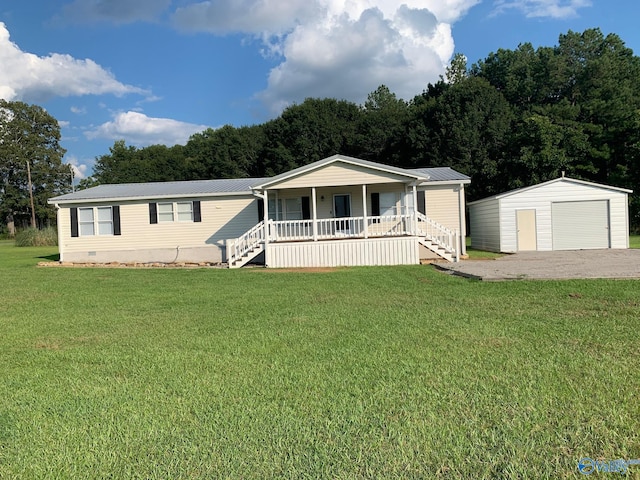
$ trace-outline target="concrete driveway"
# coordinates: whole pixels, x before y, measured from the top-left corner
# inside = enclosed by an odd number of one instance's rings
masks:
[[[538,252],[523,252],[515,254],[507,254],[503,257],[493,260],[463,260],[458,263],[438,263],[437,267],[450,273],[486,281],[512,280],[519,279],[567,279],[612,278],[623,279],[640,278],[640,249],[628,250],[589,250]]]

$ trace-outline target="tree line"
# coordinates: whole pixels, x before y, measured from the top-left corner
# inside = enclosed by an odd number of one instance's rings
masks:
[[[299,104],[288,107],[277,118],[258,125],[209,129],[193,135],[185,145],[136,148],[118,140],[105,155],[96,158],[93,177],[82,181],[82,187],[102,183],[142,182],[271,176],[338,153],[402,167],[449,166],[472,177],[467,199],[471,201],[486,196],[556,178],[564,172],[569,176],[599,183],[640,190],[640,60],[616,34],[605,35],[598,29],[590,29],[581,33],[569,32],[560,36],[556,46],[535,48],[528,42],[513,50],[501,49],[469,67],[463,54],[455,55],[444,77],[408,101],[401,100],[383,84],[369,95],[363,106],[343,100],[309,98]],[[632,226],[640,227],[640,192],[635,192],[631,199],[630,214]]]

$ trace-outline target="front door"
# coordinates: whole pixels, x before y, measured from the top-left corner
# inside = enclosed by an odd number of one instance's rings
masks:
[[[351,200],[349,194],[336,194],[333,199],[334,201],[334,217],[338,218],[351,217]],[[336,224],[336,230],[345,233],[349,232],[349,223],[348,219],[343,221],[338,221]]]

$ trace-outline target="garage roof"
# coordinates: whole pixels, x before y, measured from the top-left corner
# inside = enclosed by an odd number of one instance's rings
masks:
[[[492,200],[497,200],[522,193],[544,186],[559,182],[566,182],[590,186],[597,188],[625,193],[633,193],[633,190],[617,187],[566,177],[561,177],[545,182],[521,188],[498,194],[468,203],[467,205],[472,205]]]

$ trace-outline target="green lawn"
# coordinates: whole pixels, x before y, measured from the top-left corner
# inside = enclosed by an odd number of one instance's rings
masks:
[[[162,479],[213,478],[581,478],[576,466],[580,457],[640,459],[640,338],[640,281],[602,281],[483,283],[446,275],[429,266],[342,269],[324,273],[286,272],[260,269],[224,270],[37,268],[34,264],[55,254],[52,248],[18,248],[0,242],[0,478]],[[630,473],[640,475],[640,466],[630,466]]]
[[[631,235],[630,238],[630,248],[640,248],[640,235]]]

